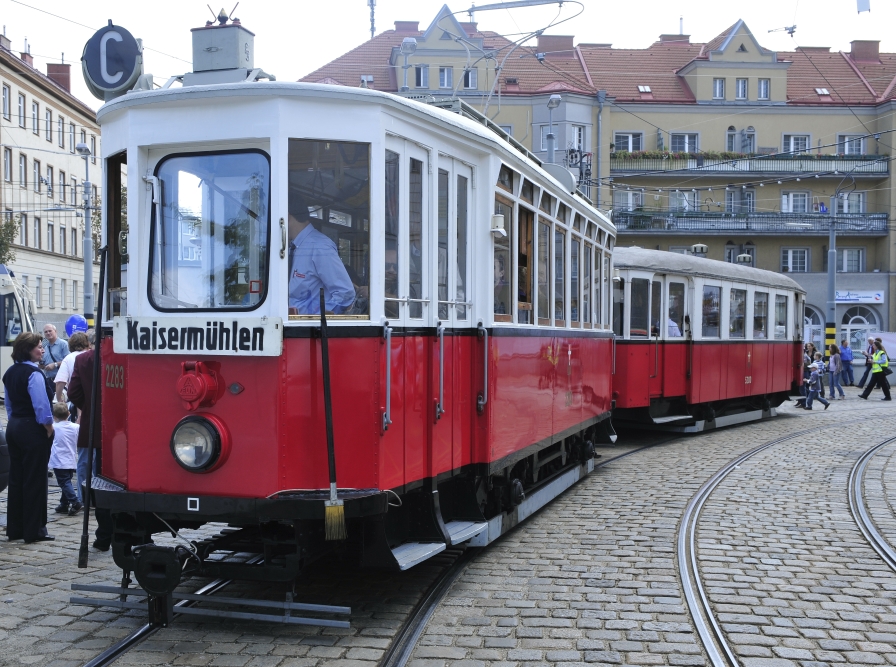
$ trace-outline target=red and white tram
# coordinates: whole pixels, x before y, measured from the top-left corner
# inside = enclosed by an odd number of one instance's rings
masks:
[[[237,529],[199,546],[202,574],[290,580],[303,565],[335,548],[357,555],[362,565],[405,569],[460,541],[487,544],[593,469],[592,438],[610,417],[613,333],[609,325],[611,254],[616,230],[604,215],[557,180],[496,127],[466,108],[460,113],[368,89],[252,80],[252,73],[219,71],[187,74],[181,86],[126,94],[101,107],[105,174],[104,218],[108,252],[102,348],[102,476],[119,490],[97,492],[97,503],[113,513],[113,555],[120,568],[141,572],[170,566],[158,550],[136,550],[158,532],[222,521]],[[318,287],[325,287],[330,365],[336,485],[346,518],[347,540],[325,541],[324,520],[330,490]],[[265,566],[242,567],[206,558],[217,549],[263,550]],[[127,223],[115,193],[127,186]],[[236,30],[232,24],[202,30]]]
[[[775,408],[797,390],[802,380],[801,330],[805,291],[786,275],[730,263],[667,252],[620,246],[614,251],[613,320],[617,343],[613,381],[614,419],[690,432],[773,416]]]

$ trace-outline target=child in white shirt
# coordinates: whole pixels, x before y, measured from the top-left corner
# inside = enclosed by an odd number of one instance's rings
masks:
[[[69,421],[69,411],[66,403],[55,403],[52,410],[54,421],[54,436],[49,464],[53,469],[62,494],[61,504],[54,509],[58,513],[66,513],[70,516],[77,514],[83,507],[80,497],[73,487],[71,481],[77,466],[77,445],[79,426]]]

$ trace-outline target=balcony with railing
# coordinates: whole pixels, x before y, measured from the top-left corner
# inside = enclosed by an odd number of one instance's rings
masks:
[[[710,176],[755,177],[789,177],[803,175],[838,176],[849,175],[859,177],[883,178],[889,175],[889,157],[877,155],[826,155],[804,154],[799,155],[781,154],[733,156],[729,154],[688,154],[651,152],[635,153],[617,152],[610,155],[610,172],[612,176],[624,176],[700,174]]]
[[[620,235],[632,234],[639,235],[737,234],[764,235],[827,235],[833,219],[838,235],[865,236],[886,236],[888,232],[888,213],[842,213],[835,215],[816,213],[790,213],[772,212],[730,213],[722,212],[675,210],[653,210],[640,208],[632,210],[613,210],[612,219]]]

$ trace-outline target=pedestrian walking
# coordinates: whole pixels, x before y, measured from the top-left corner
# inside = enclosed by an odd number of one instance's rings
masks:
[[[824,397],[819,395],[819,388],[823,371],[822,369],[823,365],[816,364],[812,366],[809,379],[806,381],[808,392],[805,409],[812,410],[813,401],[817,400],[824,405],[825,410],[831,405]]]
[[[22,332],[14,341],[12,355],[14,362],[3,375],[4,399],[8,420],[6,436],[10,457],[10,466],[7,508],[7,536],[10,541],[22,539],[27,543],[55,540],[46,532],[48,491],[47,472],[53,433],[53,418],[51,412],[52,389],[39,366],[44,354],[41,335],[31,332]]]
[[[41,369],[49,380],[53,383],[63,360],[69,353],[68,343],[64,340],[58,337],[57,330],[53,324],[46,324],[43,329],[44,337],[46,341],[43,347],[44,353],[41,362]]]
[[[875,351],[874,344],[874,337],[868,337],[866,349],[862,353],[865,358],[865,368],[864,373],[857,386],[860,389],[864,387],[872,371],[873,362],[872,361],[872,357]]]
[[[866,400],[875,386],[879,386],[883,390],[884,396],[883,401],[890,401],[891,399],[889,383],[887,377],[891,372],[889,368],[888,358],[882,342],[879,338],[873,341],[875,352],[872,357],[872,364],[871,379],[866,389],[859,397]]]
[[[49,465],[54,471],[62,496],[60,504],[55,508],[55,512],[75,516],[83,507],[79,495],[72,486],[72,479],[75,474],[77,459],[77,442],[79,426],[69,421],[70,414],[67,404],[63,402],[58,402],[53,405],[52,412],[54,420],[54,436]]]
[[[829,381],[831,401],[837,398],[835,394],[835,387],[839,392],[839,397],[841,400],[845,399],[845,393],[840,383],[841,374],[843,370],[840,349],[837,345],[832,343],[829,347],[829,355],[828,369],[830,378]]]
[[[841,384],[844,386],[854,386],[854,377],[852,365],[853,359],[853,352],[849,344],[847,339],[842,339],[840,350],[841,362],[843,369],[841,375]]]

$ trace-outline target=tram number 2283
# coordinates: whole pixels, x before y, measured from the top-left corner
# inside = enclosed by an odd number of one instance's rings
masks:
[[[117,388],[124,389],[124,370],[123,366],[115,365],[106,365],[105,368],[106,375],[105,386],[111,388]]]

